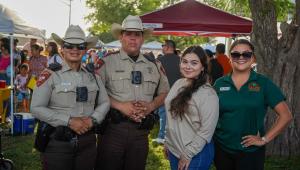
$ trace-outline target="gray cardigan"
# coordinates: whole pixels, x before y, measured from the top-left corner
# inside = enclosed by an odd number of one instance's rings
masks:
[[[175,98],[182,89],[182,87],[187,86],[188,82],[186,78],[182,78],[175,82],[168,95],[165,101],[165,105],[167,114],[166,133],[166,146],[171,153],[178,157],[183,156],[190,160],[202,150],[205,145],[211,141],[218,120],[219,112],[219,102],[218,97],[214,89],[208,84],[201,86],[197,91],[192,94],[192,98],[189,102],[188,111],[182,118],[182,120],[178,117],[172,117],[170,110],[170,104],[173,98]]]

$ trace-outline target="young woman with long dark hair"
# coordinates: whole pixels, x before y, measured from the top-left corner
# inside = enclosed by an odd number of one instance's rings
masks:
[[[214,89],[210,85],[208,81],[208,66],[207,57],[203,49],[199,46],[191,46],[184,51],[180,64],[180,72],[184,78],[178,80],[172,87],[165,101],[165,103],[167,114],[166,137],[165,149],[166,149],[172,170],[200,169],[203,170],[209,169],[213,159],[214,153],[214,147],[211,141],[218,118],[219,108],[217,95]]]

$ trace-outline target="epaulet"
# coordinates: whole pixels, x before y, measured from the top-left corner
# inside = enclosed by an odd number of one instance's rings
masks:
[[[52,71],[46,68],[47,69],[44,69],[40,75],[39,75],[37,83],[36,82],[37,87],[41,86],[51,75],[52,73]]]
[[[86,72],[91,72],[91,70],[88,70],[90,69],[86,67],[88,66],[83,67],[85,66],[81,65],[81,69],[85,71]],[[89,63],[86,65],[91,64],[93,63]],[[92,71],[93,71],[93,70],[92,69]]]
[[[51,63],[50,65],[49,63],[48,69],[49,69],[54,72],[62,69],[62,65],[58,63]]]
[[[155,57],[150,55],[144,54],[143,56],[149,61],[155,63],[155,59],[156,61]]]

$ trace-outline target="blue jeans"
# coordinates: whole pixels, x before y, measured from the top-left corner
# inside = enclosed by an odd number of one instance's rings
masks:
[[[210,167],[212,163],[214,156],[214,147],[213,142],[209,142],[211,143],[206,144],[202,150],[202,151],[193,157],[189,165],[188,170],[209,170]],[[172,170],[176,170],[178,169],[178,165],[179,159],[174,155],[170,152],[169,153],[168,152],[171,169]]]
[[[165,107],[164,105],[162,106],[158,109],[158,113],[160,118],[160,127],[158,135],[158,138],[163,139],[165,138],[165,132],[166,118],[166,114]]]

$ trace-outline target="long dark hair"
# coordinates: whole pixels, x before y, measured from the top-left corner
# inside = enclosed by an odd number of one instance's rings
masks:
[[[208,64],[207,57],[202,47],[198,46],[191,46],[185,50],[182,56],[184,57],[185,55],[193,53],[197,55],[199,58],[201,63],[204,68],[204,70],[200,73],[196,79],[192,80],[191,84],[183,89],[171,102],[170,111],[172,116],[175,117],[179,116],[182,120],[182,116],[184,115],[188,108],[188,102],[191,98],[193,93],[197,91],[199,87],[207,83],[208,79]]]
[[[53,49],[49,52],[49,56],[55,56],[53,55],[58,54],[58,47],[56,43],[54,42],[49,42],[48,45],[49,46],[53,47],[51,48]]]

